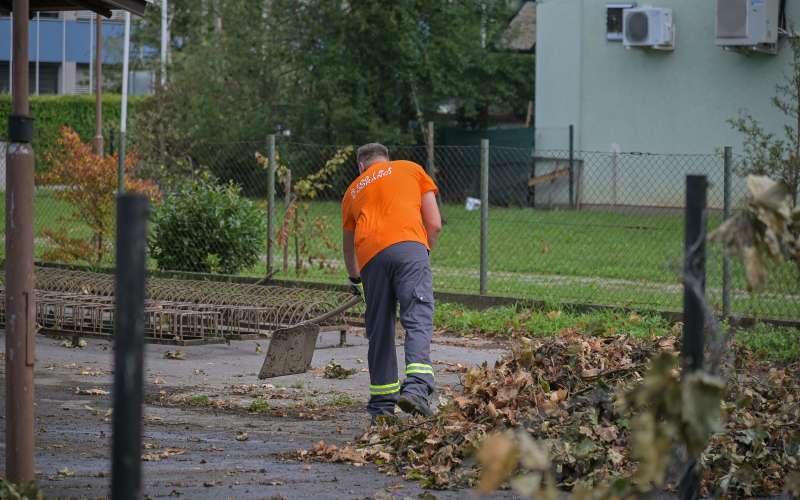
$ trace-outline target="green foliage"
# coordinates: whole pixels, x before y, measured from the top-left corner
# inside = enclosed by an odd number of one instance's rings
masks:
[[[30,482],[19,484],[14,484],[4,479],[0,479],[0,500],[42,500],[45,498],[43,493],[38,487],[35,482]]]
[[[69,95],[57,96],[30,96],[30,113],[35,119],[33,144],[36,155],[36,171],[48,170],[49,166],[45,159],[45,154],[55,145],[63,126],[68,126],[77,132],[81,137],[90,138],[95,135],[95,97],[90,95],[73,96]],[[121,99],[119,95],[103,95],[103,129],[107,145],[109,139],[107,135],[110,128],[114,127],[118,131],[120,121]],[[9,116],[11,109],[11,100],[9,95],[0,95],[0,116]],[[146,102],[146,98],[131,96],[129,100],[129,115],[134,116],[142,103]],[[0,137],[7,137],[7,120],[0,120]]]
[[[147,135],[160,143],[162,150],[172,154],[171,143],[183,149],[177,156],[203,142],[251,141],[270,131],[290,128],[294,140],[331,144],[361,143],[373,138],[388,143],[414,143],[414,123],[433,118],[440,103],[455,102],[459,124],[486,127],[490,108],[505,114],[514,113],[524,117],[533,89],[533,55],[502,50],[503,36],[513,12],[506,0],[467,0],[456,2],[432,2],[417,0],[398,2],[377,1],[347,2],[278,0],[255,7],[249,0],[198,3],[187,0],[170,1],[173,40],[183,41],[172,45],[169,85],[162,91],[164,102],[149,109],[136,126],[136,132],[158,129],[153,123],[181,124],[182,131],[163,127],[167,138]],[[140,43],[158,46],[159,20],[155,8],[134,30]],[[486,35],[485,47],[481,42],[482,27]],[[150,67],[157,69],[157,60],[150,60]]]
[[[772,98],[772,105],[787,118],[787,123],[783,128],[783,138],[765,130],[755,118],[745,111],[741,111],[737,117],[727,121],[733,128],[744,136],[744,162],[738,169],[739,175],[764,175],[783,182],[789,187],[792,207],[796,205],[800,183],[800,129],[797,125],[797,120],[800,115],[800,38],[789,36],[788,41],[792,54],[789,68],[782,82],[776,85],[777,95]]]
[[[52,168],[40,177],[44,182],[59,186],[53,195],[56,199],[70,204],[74,209],[60,215],[58,229],[46,229],[42,232],[54,245],[45,252],[44,258],[51,261],[64,262],[85,262],[91,266],[99,266],[110,252],[113,238],[115,195],[118,185],[119,156],[93,154],[91,145],[83,142],[78,134],[68,127],[64,127],[56,145],[45,155]],[[125,185],[127,191],[145,194],[152,201],[157,201],[160,195],[153,182],[135,178],[133,168],[136,162],[136,155],[132,152],[126,157],[125,168],[126,172]],[[71,233],[84,222],[92,232],[89,236]]]
[[[212,402],[208,395],[193,395],[188,401],[189,404],[193,406],[211,406]]]
[[[599,310],[588,312],[580,312],[551,308],[540,310],[510,306],[494,307],[479,311],[458,305],[444,303],[437,305],[434,320],[436,328],[444,330],[451,334],[466,335],[475,334],[495,336],[554,336],[569,330],[591,335],[614,335],[625,334],[635,337],[647,338],[669,334],[672,328],[670,323],[658,314],[641,314],[610,310]]]
[[[333,393],[330,403],[333,406],[353,406],[361,403],[349,395],[345,393]]]
[[[311,244],[315,240],[319,241],[327,252],[340,253],[337,238],[332,238],[335,229],[328,218],[318,216],[313,218],[310,216],[311,208],[310,202],[318,198],[322,192],[332,187],[332,178],[342,170],[343,165],[353,156],[354,146],[346,146],[335,151],[331,157],[327,159],[322,167],[293,182],[292,187],[292,200],[286,208],[276,239],[279,247],[287,247],[293,239],[295,248],[295,271],[298,276],[304,271],[300,257],[311,265],[317,260],[320,268],[335,270],[335,265],[326,262],[325,253],[313,254]],[[290,179],[292,171],[287,165],[283,164],[279,156],[275,159],[278,164],[276,171],[277,178],[280,184],[284,184],[288,175]],[[264,168],[268,169],[268,159],[256,151],[255,156],[256,162]]]
[[[788,327],[778,327],[760,322],[752,328],[740,330],[736,335],[736,339],[756,353],[771,361],[786,362],[792,362],[800,360],[800,329]]]
[[[270,407],[267,401],[261,398],[257,398],[252,401],[249,407],[249,411],[255,413],[263,413],[269,411]]]
[[[179,190],[167,197],[162,205],[155,212],[149,245],[152,256],[161,270],[180,270],[198,272],[219,272],[227,274],[235,274],[256,264],[265,240],[264,213],[251,201],[241,196],[237,185],[219,185],[204,177],[186,182]]]
[[[497,50],[513,12],[505,0],[467,0],[453,2],[406,1],[402,2],[366,1],[345,4],[320,0],[298,3],[292,0],[280,0],[273,3],[277,33],[296,42],[279,47],[286,61],[300,61],[293,74],[296,84],[295,91],[307,97],[309,105],[294,101],[290,125],[310,140],[329,143],[358,143],[369,137],[379,137],[385,142],[403,142],[413,139],[408,124],[432,117],[441,101],[455,102],[461,124],[485,127],[490,106],[522,112],[531,96],[533,77],[533,56]],[[482,30],[486,43],[482,44]]]

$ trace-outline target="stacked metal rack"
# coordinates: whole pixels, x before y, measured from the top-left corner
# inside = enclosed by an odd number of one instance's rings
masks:
[[[145,336],[153,342],[189,344],[221,342],[267,334],[273,330],[298,324],[333,310],[348,300],[350,295],[342,292],[215,281],[190,280],[163,278],[149,278],[147,282],[147,298],[145,306]],[[36,272],[36,320],[38,328],[45,333],[70,334],[84,336],[112,336],[115,316],[114,297],[114,275],[56,268],[37,267]],[[5,325],[5,288],[0,285],[0,324]],[[346,321],[342,314],[327,320],[325,326],[344,325]]]

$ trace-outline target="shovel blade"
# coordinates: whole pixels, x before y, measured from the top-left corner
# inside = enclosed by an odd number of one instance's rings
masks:
[[[318,325],[303,325],[294,327],[277,330],[273,332],[264,362],[257,378],[263,379],[307,372],[310,367],[320,328]]]

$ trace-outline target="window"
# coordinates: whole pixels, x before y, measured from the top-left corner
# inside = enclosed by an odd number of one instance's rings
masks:
[[[635,7],[635,3],[631,2],[629,3],[611,3],[606,5],[606,31],[608,40],[619,41],[623,40],[623,10]]]
[[[59,89],[60,67],[60,63],[45,63],[43,62],[39,64],[39,90],[40,94],[57,94]],[[9,63],[3,60],[0,64],[0,93],[9,93]],[[32,60],[29,64],[29,91],[31,95],[35,94],[36,88],[36,64]]]
[[[39,15],[41,19],[58,19],[60,16],[59,12],[39,12]]]
[[[89,64],[78,63],[76,66],[75,87],[74,92],[76,94],[88,94],[90,86],[90,81],[92,77],[89,70]]]

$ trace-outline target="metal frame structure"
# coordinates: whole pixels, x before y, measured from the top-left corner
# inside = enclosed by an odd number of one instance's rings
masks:
[[[275,330],[296,325],[333,311],[350,298],[350,294],[341,292],[211,281],[158,278],[150,278],[147,283],[144,313],[144,336],[150,342],[188,345],[202,343],[211,343],[262,336]],[[36,269],[35,318],[37,326],[42,333],[109,337],[114,334],[115,314],[115,275],[45,267]],[[321,326],[336,329],[347,322],[343,314],[336,314],[327,319]],[[6,323],[5,309],[0,302],[0,326]],[[0,284],[0,298],[5,298],[5,288]]]
[[[9,117],[6,180],[6,255],[5,278],[6,354],[6,478],[13,483],[35,480],[34,459],[34,384],[36,296],[34,292],[33,231],[34,153],[31,143],[33,135],[33,119],[30,115],[29,97],[29,26],[32,13],[43,11],[90,10],[109,18],[113,9],[125,10],[138,15],[143,15],[148,2],[143,0],[0,0],[0,12],[13,12],[12,49],[12,111]]]

